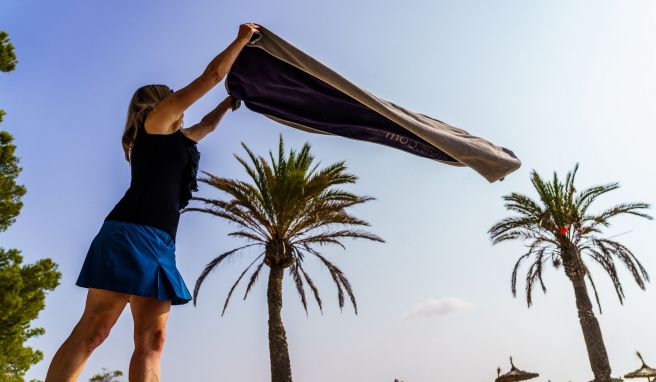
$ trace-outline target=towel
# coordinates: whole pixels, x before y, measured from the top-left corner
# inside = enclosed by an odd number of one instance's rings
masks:
[[[497,145],[430,116],[408,110],[389,101],[380,98],[350,82],[340,75],[264,27],[260,26],[259,31],[242,50],[227,75],[225,86],[230,95],[243,101],[247,108],[282,124],[314,133],[335,135],[380,144],[454,166],[468,166],[491,182],[500,180],[520,167],[521,163],[511,150]]]

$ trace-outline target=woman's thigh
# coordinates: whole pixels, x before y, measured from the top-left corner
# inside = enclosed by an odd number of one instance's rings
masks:
[[[87,332],[91,336],[102,334],[108,334],[111,329],[124,309],[129,300],[130,295],[123,293],[100,289],[93,288],[89,288],[87,295],[84,312],[79,322],[75,328]]]
[[[151,350],[162,350],[166,328],[166,324],[171,306],[171,300],[158,300],[152,297],[143,297],[131,295],[130,300],[130,306],[133,317],[134,325],[134,332],[135,344],[139,347],[145,346]]]
[[[89,288],[88,291],[85,307],[85,313],[111,313],[120,315],[126,305],[129,301],[130,295],[113,291],[93,288]]]

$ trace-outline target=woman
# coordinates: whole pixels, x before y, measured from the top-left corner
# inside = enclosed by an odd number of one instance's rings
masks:
[[[222,52],[213,59],[202,74],[185,87],[175,92],[165,85],[149,85],[139,88],[132,97],[122,141],[125,157],[131,167],[131,184],[126,193],[107,216],[91,244],[76,284],[88,288],[84,313],[70,335],[55,354],[47,373],[46,382],[76,381],[90,355],[105,339],[128,302],[134,321],[134,349],[129,368],[129,381],[160,381],[160,357],[164,343],[166,324],[170,306],[187,303],[191,297],[175,265],[175,237],[181,208],[187,205],[193,191],[197,191],[196,176],[200,154],[195,144],[214,130],[227,110],[236,108],[234,100],[229,96],[197,124],[189,128],[182,128],[184,111],[216,85],[225,77],[242,49],[258,30],[258,25],[247,23],[240,26],[237,38]]]

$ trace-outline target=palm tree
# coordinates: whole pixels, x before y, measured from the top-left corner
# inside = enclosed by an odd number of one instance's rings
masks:
[[[543,180],[534,169],[531,174],[531,181],[539,196],[539,203],[524,194],[515,193],[502,197],[506,202],[505,207],[518,215],[503,219],[492,227],[488,232],[494,244],[509,240],[528,241],[528,251],[517,260],[512,273],[511,284],[512,294],[516,296],[517,273],[521,263],[527,260],[532,261],[526,274],[526,294],[528,307],[532,305],[532,290],[538,283],[545,294],[547,292],[542,277],[543,267],[550,262],[556,269],[562,268],[573,287],[579,319],[595,381],[609,382],[611,371],[599,324],[594,314],[586,283],[586,278],[592,288],[601,314],[601,304],[587,262],[596,263],[608,274],[621,304],[625,297],[616,266],[616,260],[625,265],[640,288],[645,290],[645,282],[649,280],[647,272],[630,250],[622,244],[602,235],[602,230],[609,226],[609,220],[617,215],[629,214],[649,219],[653,218],[640,211],[650,207],[645,203],[622,203],[595,215],[589,208],[598,197],[619,187],[618,183],[594,186],[577,193],[574,184],[578,163],[572,172],[568,173],[563,183],[555,173],[551,182]]]
[[[318,170],[319,163],[313,165],[314,158],[310,153],[310,145],[305,143],[299,152],[292,150],[286,155],[282,135],[280,137],[277,159],[269,151],[270,163],[263,156],[255,156],[247,146],[241,143],[250,158],[251,163],[235,155],[250,177],[253,183],[218,177],[205,171],[200,181],[228,194],[229,200],[196,197],[192,199],[205,203],[205,208],[187,208],[182,212],[197,211],[220,217],[236,224],[239,228],[228,235],[248,240],[248,244],[225,252],[208,263],[197,280],[193,294],[194,306],[197,302],[199,290],[206,277],[223,262],[249,248],[258,248],[256,256],[238,277],[228,293],[222,310],[224,314],[234,290],[245,275],[253,267],[244,295],[245,300],[265,265],[269,268],[267,292],[270,360],[272,382],[292,382],[291,369],[285,330],[281,317],[282,299],[282,284],[285,267],[293,281],[307,315],[307,303],[305,289],[306,282],[322,312],[322,302],[318,288],[304,268],[305,256],[315,256],[328,270],[336,286],[339,308],[343,309],[346,292],[357,315],[357,305],[351,284],[342,271],[317,250],[317,246],[336,244],[345,248],[341,241],[346,238],[361,239],[383,242],[378,236],[356,228],[370,225],[365,221],[357,218],[346,212],[348,208],[374,199],[357,195],[335,187],[340,185],[356,183],[357,177],[346,172],[346,166],[343,160]]]

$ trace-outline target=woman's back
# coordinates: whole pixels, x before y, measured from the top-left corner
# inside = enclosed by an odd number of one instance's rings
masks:
[[[124,195],[106,217],[105,220],[115,220],[149,225],[164,230],[175,240],[180,215],[179,211],[187,205],[193,191],[198,191],[196,177],[200,156],[194,141],[179,130],[172,134],[149,134],[141,123],[131,153],[131,179],[130,186]]]

